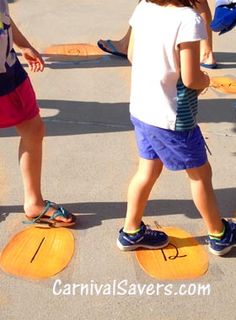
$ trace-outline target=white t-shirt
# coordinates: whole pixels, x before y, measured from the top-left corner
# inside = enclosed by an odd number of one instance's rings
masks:
[[[196,91],[185,87],[180,79],[180,62],[178,45],[184,42],[197,41],[206,38],[206,32],[203,20],[194,10],[188,7],[176,7],[172,6],[168,7],[160,6],[151,2],[141,1],[135,9],[130,21],[134,35],[134,41],[132,65],[132,82],[131,87],[130,110],[131,115],[148,124],[171,130],[185,130],[190,129],[196,125],[196,121],[197,105],[196,107],[197,96]],[[181,101],[182,106],[179,106],[179,98]],[[179,121],[179,117],[183,117]]]

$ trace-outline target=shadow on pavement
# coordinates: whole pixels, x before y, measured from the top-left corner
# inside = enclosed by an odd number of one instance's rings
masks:
[[[74,228],[81,230],[90,228],[101,225],[103,220],[116,219],[125,217],[126,207],[126,202],[93,202],[89,203],[67,203],[62,205],[72,212],[78,213],[78,225]],[[145,211],[145,216],[155,216],[158,221],[158,216],[182,214],[191,219],[197,219],[201,217],[194,205],[192,200],[177,200],[175,199],[165,200],[159,199],[161,200],[150,200]],[[234,201],[236,192],[236,188],[230,188],[226,189],[219,189],[215,190],[216,196],[218,200],[222,216],[230,218],[232,217],[232,213],[235,212],[235,203]],[[0,206],[0,222],[5,220],[9,214],[14,212],[16,213],[23,212],[23,206]]]
[[[99,58],[96,56],[91,56],[87,58],[81,59],[76,61],[75,58],[62,55],[56,55],[60,61],[53,60],[54,55],[49,55],[41,54],[45,59],[45,67],[51,69],[63,69],[86,68],[99,68],[122,67],[127,67],[131,65],[128,60],[123,58],[108,54],[104,55]],[[231,69],[236,68],[236,53],[232,52],[215,52],[216,59],[217,63],[217,69]],[[28,65],[23,62],[22,64],[24,67],[28,67]],[[18,57],[22,55],[18,53]],[[15,2],[12,0],[8,2]]]
[[[205,100],[201,99],[200,101],[199,99],[199,106],[198,121],[200,124],[203,123],[232,123],[234,126],[232,130],[232,133],[236,132],[236,99],[213,99]]]
[[[113,132],[127,131],[132,130],[132,126],[129,120],[129,107],[128,103],[107,103],[89,102],[54,100],[39,100],[38,102],[42,110],[47,109],[54,109],[59,112],[56,116],[43,118],[46,125],[46,136],[60,136],[84,134],[92,133]],[[0,130],[0,137],[8,137],[15,136],[16,134],[15,130],[11,128]]]
[[[60,58],[60,61],[54,61],[53,58],[54,55],[46,55],[42,54],[42,56],[48,58],[49,56],[49,59],[45,59],[45,68],[54,69],[73,69],[77,68],[80,69],[87,68],[85,69],[96,68],[107,68],[122,67],[126,67],[130,66],[130,64],[128,60],[123,58],[111,55],[104,55],[99,58],[96,56],[91,56],[86,59],[86,58],[78,60],[76,62],[76,58],[71,58],[71,59],[67,57],[66,61],[66,56],[60,55],[62,56],[58,55],[56,56]],[[24,68],[29,66],[23,62],[22,64]],[[19,53],[18,56],[20,56]]]
[[[215,52],[216,58],[218,62],[232,62],[236,63],[236,53],[234,52]]]
[[[236,68],[236,53],[234,52],[215,52],[216,60],[218,63],[218,69],[229,69]]]
[[[57,113],[55,116],[43,118],[46,125],[46,136],[58,136],[75,135],[93,133],[120,132],[133,130],[129,118],[129,103],[107,103],[74,101],[54,100],[39,100],[38,102],[42,110],[56,109]],[[199,123],[231,123],[235,124],[234,132],[236,132],[235,115],[235,111],[236,99],[211,99],[207,100],[199,100]],[[16,136],[15,128],[0,129],[0,137],[9,137]]]

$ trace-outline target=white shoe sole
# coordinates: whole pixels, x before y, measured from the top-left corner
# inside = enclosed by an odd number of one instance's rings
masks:
[[[213,254],[217,256],[222,256],[226,254],[231,251],[232,248],[236,246],[236,245],[231,245],[233,246],[230,246],[220,251],[215,250],[209,246],[208,247],[209,251]]]

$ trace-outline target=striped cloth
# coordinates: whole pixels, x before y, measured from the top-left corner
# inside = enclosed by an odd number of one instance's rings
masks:
[[[198,110],[198,98],[197,91],[192,89],[187,88],[183,83],[181,78],[180,78],[177,83],[177,111],[175,129],[177,131],[181,131],[193,129],[196,125],[197,123],[196,118]]]

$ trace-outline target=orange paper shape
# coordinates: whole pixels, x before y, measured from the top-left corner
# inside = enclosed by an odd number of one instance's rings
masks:
[[[170,239],[170,243],[166,248],[157,250],[143,249],[136,251],[136,257],[140,265],[145,272],[152,277],[162,280],[176,280],[193,279],[201,276],[208,271],[208,256],[203,248],[191,234],[182,229],[174,227],[163,227],[162,230],[167,233]]]
[[[74,238],[72,232],[64,228],[53,228],[31,227],[16,234],[8,243],[1,253],[0,260],[0,266],[3,271],[18,276],[33,279],[42,279],[50,277],[56,274],[65,268],[69,264],[74,252]]]
[[[104,54],[104,53],[101,49],[94,45],[84,43],[81,43],[77,44],[60,44],[51,46],[46,49],[45,50],[45,54],[48,55],[49,59],[47,60],[68,61],[72,61],[87,60],[98,59],[105,55]]]
[[[211,87],[224,93],[235,94],[236,94],[236,79],[231,77],[215,77],[211,78]]]

